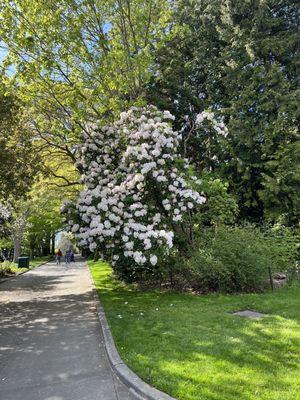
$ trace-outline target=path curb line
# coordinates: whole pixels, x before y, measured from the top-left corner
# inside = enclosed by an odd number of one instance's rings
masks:
[[[176,399],[156,389],[139,378],[122,360],[116,348],[104,310],[101,304],[90,269],[89,270],[93,285],[93,293],[96,304],[97,313],[102,331],[104,340],[105,347],[109,362],[113,370],[119,378],[127,387],[135,392],[145,400],[176,400]]]
[[[39,265],[32,268],[28,268],[27,270],[20,273],[16,274],[15,275],[8,278],[5,278],[1,279],[0,277],[0,284],[10,280],[15,279],[22,275],[42,266],[43,265],[47,264],[47,263],[51,262],[51,260],[47,260],[49,261],[46,261],[40,264]]]

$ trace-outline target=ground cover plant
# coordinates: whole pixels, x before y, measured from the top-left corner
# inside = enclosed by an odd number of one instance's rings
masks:
[[[142,292],[129,285],[124,285],[111,277],[111,271],[106,263],[89,261],[89,265],[118,349],[124,361],[143,379],[180,400],[271,400],[295,400],[299,397],[300,366],[300,287],[298,282],[272,293],[232,295],[220,295],[212,294],[204,296],[156,291]],[[232,316],[232,312],[244,309],[252,309],[268,314],[264,319],[253,320],[238,316]]]
[[[14,275],[15,273],[13,269],[13,264],[11,262],[5,261],[1,263],[0,264],[0,277],[10,275]]]

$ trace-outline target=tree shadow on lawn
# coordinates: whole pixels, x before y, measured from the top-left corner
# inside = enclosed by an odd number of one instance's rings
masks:
[[[237,295],[219,295],[197,296],[156,291],[142,292],[131,286],[123,285],[109,276],[109,269],[104,265],[92,269],[99,291],[120,355],[131,368],[146,381],[160,389],[180,399],[190,400],[294,400],[298,397],[297,385],[299,380],[299,326],[300,306],[299,285],[285,288],[274,293]],[[266,318],[254,320],[232,315],[234,311],[250,309],[269,314]]]
[[[232,332],[219,326],[216,330],[208,329],[205,333],[205,328],[198,330],[198,337],[195,341],[195,333],[189,334],[191,327],[166,335],[157,335],[153,344],[151,331],[155,330],[155,321],[152,328],[148,325],[142,336],[148,341],[145,347],[143,341],[139,347],[135,345],[135,354],[129,354],[128,361],[136,371],[144,374],[147,369],[150,375],[142,377],[151,383],[162,382],[160,388],[176,396],[185,388],[186,393],[192,392],[190,397],[181,397],[185,399],[251,399],[260,397],[254,397],[255,389],[261,392],[268,390],[275,393],[294,391],[290,398],[294,399],[296,395],[296,388],[291,388],[286,379],[286,373],[296,373],[299,367],[299,342],[296,337],[286,337],[284,331],[290,326],[294,326],[294,321],[273,318],[272,323],[276,331],[274,335],[266,332],[260,322],[248,321],[238,321],[238,327]],[[167,332],[172,326],[165,326],[163,330]],[[138,324],[131,329],[141,330]],[[288,399],[283,394],[280,398]],[[133,346],[132,342],[129,346]]]
[[[133,370],[139,374],[142,378],[160,389],[183,399],[196,400],[210,400],[295,399],[297,395],[296,385],[300,362],[299,355],[299,328],[297,315],[288,307],[297,306],[297,300],[287,302],[283,293],[261,295],[196,297],[188,295],[149,293],[142,293],[135,291],[128,291],[120,287],[116,290],[100,289],[120,354]],[[269,310],[270,316],[257,320],[231,315],[234,310],[249,308],[262,310]],[[122,314],[122,319],[117,320],[117,313]],[[281,305],[284,310],[281,317]],[[125,308],[124,299],[128,303]],[[293,318],[288,318],[289,313]]]

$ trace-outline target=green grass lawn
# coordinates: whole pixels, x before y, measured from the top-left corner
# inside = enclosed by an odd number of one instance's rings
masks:
[[[152,292],[142,292],[118,282],[111,277],[109,268],[105,263],[89,261],[89,265],[119,352],[124,361],[142,378],[159,389],[181,400],[300,400],[300,284],[295,284],[274,293],[259,294],[194,296],[189,294]],[[231,315],[232,312],[248,308],[269,314],[266,318],[256,320]]]

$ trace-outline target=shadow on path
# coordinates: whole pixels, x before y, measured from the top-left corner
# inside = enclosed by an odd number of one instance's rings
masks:
[[[12,281],[3,283],[0,288],[0,400],[127,400],[134,398],[113,375],[106,357],[92,293],[92,287],[88,270],[83,261],[69,267],[47,264]]]

